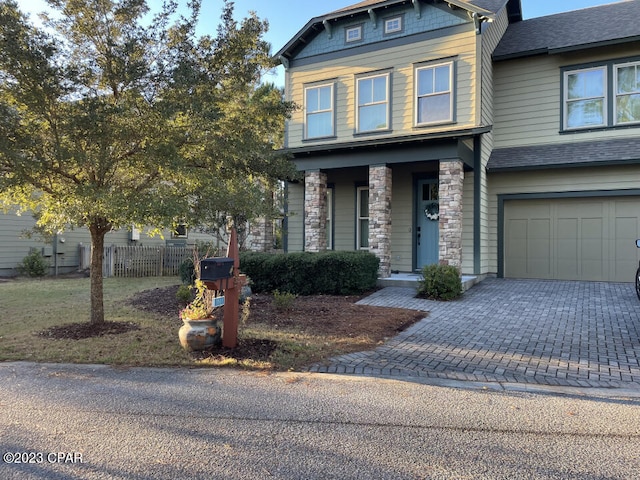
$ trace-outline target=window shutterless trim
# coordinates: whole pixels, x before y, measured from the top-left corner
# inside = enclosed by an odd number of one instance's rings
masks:
[[[387,71],[382,73],[371,73],[358,76],[355,81],[356,82],[355,115],[355,129],[354,134],[373,133],[391,131],[391,72]],[[360,102],[360,82],[366,80],[372,80],[381,77],[386,77],[386,84],[385,101],[372,102],[361,105]],[[363,107],[386,104],[386,116],[385,120],[386,124],[383,128],[378,128],[363,130],[360,129],[360,108]],[[372,86],[372,94],[373,92],[373,84]]]
[[[613,125],[618,126],[622,126],[635,125],[640,123],[640,118],[634,120],[623,122],[618,122],[618,98],[627,96],[640,95],[640,86],[636,86],[636,88],[633,92],[618,94],[618,72],[619,68],[636,67],[636,82],[639,75],[640,67],[640,62],[636,61],[635,62],[617,63],[613,65],[613,72],[612,76],[613,82],[612,102],[613,110]]]
[[[304,117],[303,140],[315,140],[336,137],[336,94],[335,81],[330,81],[305,85],[303,89],[304,111],[303,113]],[[307,93],[309,90],[325,88],[326,87],[331,87],[330,95],[331,107],[330,109],[318,110],[310,113],[308,112],[307,97]],[[308,131],[309,123],[308,119],[310,114],[311,115],[322,113],[331,112],[331,133],[315,136],[310,136]]]
[[[363,24],[355,25],[349,26],[344,28],[345,35],[344,40],[346,44],[350,44],[363,41]],[[349,33],[357,30],[358,34],[356,38],[350,38]]]
[[[414,65],[414,127],[419,127],[437,125],[451,123],[455,123],[455,81],[456,75],[455,62],[452,58],[451,60],[441,61],[431,63]],[[435,74],[435,69],[444,66],[449,66],[449,90],[446,92],[440,92],[419,96],[419,83],[418,79],[420,71],[432,69]],[[446,94],[448,92],[450,96],[449,105],[449,117],[446,119],[422,122],[419,121],[419,99],[429,97]]]
[[[404,14],[399,14],[401,15],[396,15],[383,19],[384,27],[384,35],[391,35],[401,33],[404,31]],[[388,29],[388,22],[398,21],[398,28],[391,30]]]
[[[640,56],[631,56],[581,64],[570,65],[560,68],[561,77],[560,82],[561,91],[560,96],[561,106],[560,111],[559,134],[576,134],[596,131],[600,131],[627,128],[636,128],[640,125],[640,121],[620,123],[617,122],[616,102],[617,94],[616,88],[617,82],[617,68],[626,65],[640,63]],[[567,94],[566,77],[567,73],[575,72],[599,68],[605,69],[606,74],[605,97],[606,102],[605,121],[604,125],[590,125],[582,127],[578,127],[566,128],[566,98]]]
[[[562,130],[579,130],[593,128],[606,127],[609,119],[608,96],[609,72],[605,65],[600,65],[577,69],[568,69],[563,71],[562,82]],[[570,102],[586,101],[591,100],[596,100],[602,98],[603,103],[602,112],[603,123],[599,124],[592,124],[570,127],[568,125],[568,109]],[[568,96],[569,87],[568,89],[569,76],[584,73],[592,71],[602,71],[603,75],[602,96],[582,97],[570,100]]]

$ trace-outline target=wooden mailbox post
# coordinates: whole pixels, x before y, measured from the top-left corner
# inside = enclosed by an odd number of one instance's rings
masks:
[[[201,279],[207,288],[211,290],[224,290],[223,330],[222,341],[223,346],[229,348],[235,348],[237,343],[239,312],[239,302],[240,292],[242,288],[246,283],[246,275],[240,275],[239,264],[239,251],[237,239],[237,233],[235,227],[231,229],[226,258],[220,259],[222,265],[230,265],[232,260],[232,267],[227,269],[221,278],[209,279],[204,272],[206,270],[201,267]],[[214,275],[211,277],[217,277],[220,275]]]

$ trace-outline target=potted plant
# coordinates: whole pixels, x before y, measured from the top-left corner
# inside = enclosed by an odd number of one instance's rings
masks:
[[[214,317],[214,308],[208,291],[203,281],[199,279],[195,281],[195,289],[196,293],[194,298],[185,308],[180,311],[180,317],[183,322],[183,326],[179,329],[179,339],[182,347],[188,351],[199,351],[208,349],[220,343],[222,330],[219,320]]]

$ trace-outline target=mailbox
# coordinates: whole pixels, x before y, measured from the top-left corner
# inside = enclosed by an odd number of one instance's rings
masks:
[[[234,259],[227,257],[217,257],[202,260],[200,266],[200,279],[203,281],[214,281],[233,277],[234,271]]]

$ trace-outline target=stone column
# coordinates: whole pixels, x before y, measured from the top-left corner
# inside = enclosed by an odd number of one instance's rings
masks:
[[[384,165],[369,166],[369,251],[374,254],[380,259],[379,275],[382,279],[391,276],[391,244],[392,222],[391,211],[392,189],[392,169]]]
[[[305,198],[304,202],[305,214],[305,251],[314,252],[326,251],[327,247],[326,229],[327,209],[327,175],[319,171],[305,171]]]
[[[261,217],[250,223],[250,250],[258,252],[272,252],[274,243],[273,228],[273,222],[269,219],[263,218]]]
[[[463,162],[459,160],[440,162],[439,167],[439,259],[440,263],[454,266],[461,270],[462,260],[462,222],[463,218],[462,211],[464,173]]]

